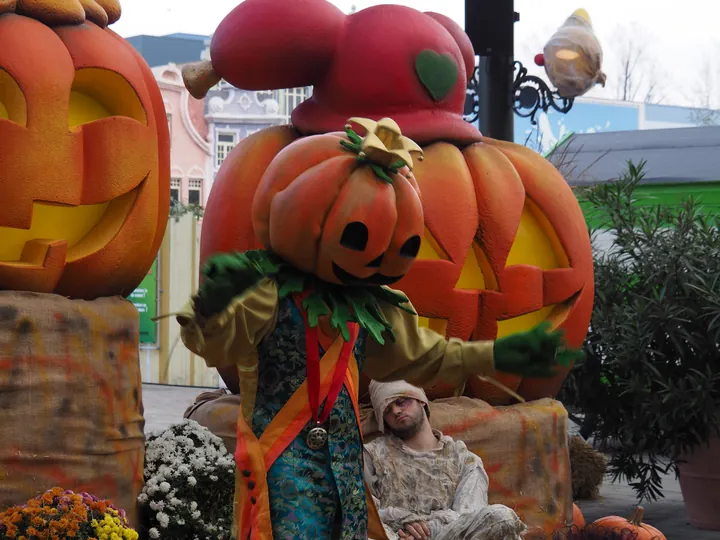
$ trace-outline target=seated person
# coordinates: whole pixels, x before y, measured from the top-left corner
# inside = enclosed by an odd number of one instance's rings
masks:
[[[429,420],[428,400],[423,390],[402,381],[383,383],[372,381],[370,387],[371,399],[381,437],[365,445],[365,480],[370,488],[387,536],[392,540],[400,539],[465,540],[516,540],[524,537],[526,526],[509,507],[488,504],[488,478],[480,458],[468,450],[465,444],[432,429]]]

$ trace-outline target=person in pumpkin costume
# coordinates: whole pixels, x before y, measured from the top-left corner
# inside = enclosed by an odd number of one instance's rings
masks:
[[[238,366],[242,402],[238,428],[236,459],[238,468],[236,517],[238,538],[309,538],[311,529],[315,538],[368,538],[368,511],[362,465],[362,441],[358,421],[358,382],[361,369],[375,380],[406,380],[422,388],[440,380],[460,386],[468,374],[490,375],[496,370],[534,376],[551,376],[557,363],[567,365],[575,353],[563,349],[561,332],[549,332],[543,327],[496,341],[462,342],[418,326],[418,317],[405,295],[384,286],[399,280],[410,268],[419,250],[424,218],[419,193],[411,168],[423,151],[401,133],[395,121],[352,118],[346,128],[346,138],[337,133],[308,137],[294,142],[273,160],[257,193],[253,210],[254,228],[268,250],[216,255],[204,266],[202,286],[186,310],[178,315],[184,343],[212,367]],[[313,157],[306,152],[308,144],[323,146],[326,161],[296,178],[288,164]],[[322,199],[328,213],[313,213],[307,197]],[[362,139],[350,124],[362,126],[368,131]]]
[[[411,169],[423,152],[418,145],[442,139],[468,145],[483,139],[476,128],[462,121],[466,81],[475,64],[472,47],[466,33],[446,17],[397,6],[378,6],[347,16],[324,0],[245,0],[224,19],[212,38],[211,60],[185,67],[184,76],[192,96],[201,97],[222,78],[237,87],[252,90],[314,85],[314,95],[293,112],[293,126],[301,135],[271,159],[254,194],[252,221],[255,234],[266,249],[213,256],[204,264],[201,289],[179,316],[184,344],[223,374],[237,371],[241,404],[237,426],[235,535],[241,539],[298,538],[383,539],[385,533],[363,482],[362,441],[358,420],[359,372],[379,381],[404,380],[423,388],[441,380],[460,387],[470,373],[491,374],[496,370],[536,377],[552,376],[556,364],[569,365],[576,353],[564,349],[562,334],[543,327],[495,341],[462,342],[418,326],[418,317],[406,296],[387,287],[403,277],[419,253],[424,224],[420,193]],[[353,130],[365,129],[363,138]]]

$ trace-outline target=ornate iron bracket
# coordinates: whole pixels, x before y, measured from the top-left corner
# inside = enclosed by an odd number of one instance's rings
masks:
[[[534,75],[528,75],[527,70],[520,61],[514,61],[514,67],[517,72],[513,86],[514,96],[514,111],[519,117],[530,118],[532,126],[537,124],[535,117],[539,109],[546,113],[551,107],[560,113],[565,114],[570,111],[574,103],[574,98],[564,98],[556,91],[552,91],[544,80]]]
[[[474,124],[479,120],[480,109],[479,92],[479,66],[476,66],[472,77],[468,83],[466,91],[466,98],[464,112],[463,116],[466,122]]]
[[[530,118],[532,125],[537,125],[536,114],[541,110],[546,113],[551,107],[562,114],[569,113],[574,103],[574,98],[564,98],[556,91],[552,91],[543,79],[533,75],[529,75],[527,70],[520,61],[514,61],[514,69],[517,73],[513,85],[513,110],[519,117]],[[476,67],[472,78],[467,87],[464,117],[467,122],[474,123],[478,121],[480,113],[479,86],[479,67]]]

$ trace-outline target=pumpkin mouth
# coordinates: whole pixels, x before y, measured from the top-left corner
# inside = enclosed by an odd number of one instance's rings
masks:
[[[378,273],[372,275],[367,278],[360,278],[348,272],[335,263],[333,261],[332,265],[334,274],[343,284],[350,285],[367,285],[367,284],[380,286],[393,284],[399,281],[404,276],[388,276]]]
[[[22,229],[0,226],[0,237],[4,238],[0,250],[0,266],[21,268],[36,267],[63,266],[67,263],[81,259],[104,248],[120,231],[133,208],[136,200],[145,183],[146,177],[142,182],[129,192],[106,202],[89,205],[70,205],[48,202],[33,202],[31,227],[27,229]]]

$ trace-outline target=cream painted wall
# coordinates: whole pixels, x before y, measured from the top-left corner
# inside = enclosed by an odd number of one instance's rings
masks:
[[[159,281],[160,310],[159,315],[175,313],[183,307],[198,287],[201,224],[193,215],[187,214],[179,218],[170,218],[160,254]],[[216,370],[207,368],[203,359],[193,354],[185,347],[180,338],[180,327],[173,316],[161,320],[159,326],[159,350],[141,350],[141,365],[143,382],[177,385],[208,387],[218,387],[219,378]]]

